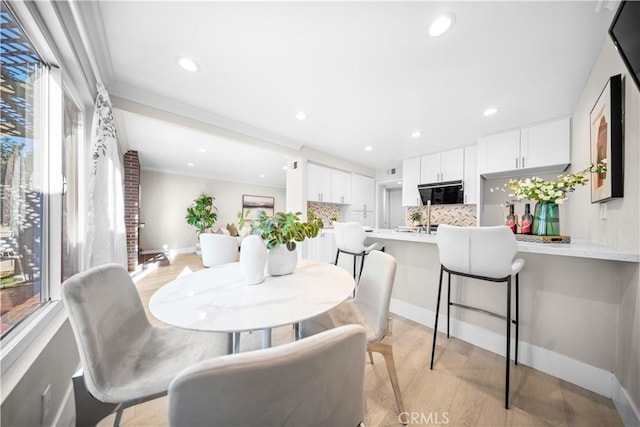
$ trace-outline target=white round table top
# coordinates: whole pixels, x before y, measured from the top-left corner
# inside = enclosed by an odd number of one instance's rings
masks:
[[[154,293],[149,302],[150,311],[158,319],[173,326],[194,330],[224,332],[236,332],[271,328],[299,322],[328,311],[349,297],[355,285],[353,277],[345,270],[332,264],[300,260],[294,273],[282,276],[266,276],[264,281],[257,285],[245,285],[238,262],[205,269],[180,277],[163,286]]]

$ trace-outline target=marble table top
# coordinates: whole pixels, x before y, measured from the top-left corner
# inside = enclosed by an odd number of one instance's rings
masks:
[[[349,297],[355,285],[353,277],[344,269],[327,263],[299,260],[296,270],[292,274],[281,276],[266,276],[265,281],[257,285],[248,285],[244,283],[239,263],[233,263],[205,269],[180,277],[158,289],[150,299],[149,306],[151,313],[161,321],[174,326],[195,330],[221,332],[236,332],[271,328],[299,322],[328,311]]]

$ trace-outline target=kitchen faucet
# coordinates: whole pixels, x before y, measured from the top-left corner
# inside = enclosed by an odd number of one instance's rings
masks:
[[[426,207],[427,205],[426,212],[426,221],[427,219],[426,226],[426,230],[427,234],[431,234],[431,200],[427,200],[427,202]]]

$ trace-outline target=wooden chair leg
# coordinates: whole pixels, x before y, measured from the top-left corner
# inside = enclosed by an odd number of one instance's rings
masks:
[[[373,365],[374,363],[372,353],[371,351],[366,352],[368,353],[369,359],[371,364]]]
[[[399,384],[393,355],[393,350],[391,345],[379,342],[375,344],[370,345],[367,350],[370,352],[376,352],[381,354],[384,358],[387,369],[391,382],[399,412],[402,415],[405,411]]]

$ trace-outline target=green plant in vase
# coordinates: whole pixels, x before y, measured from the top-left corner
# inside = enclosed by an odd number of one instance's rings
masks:
[[[191,206],[187,208],[187,213],[185,217],[188,224],[194,226],[198,235],[204,232],[215,224],[217,217],[217,209],[213,204],[214,197],[203,192],[199,197],[194,200]]]
[[[410,219],[414,225],[421,225],[423,220],[423,215],[421,210],[417,210],[410,214]]]
[[[245,209],[247,210],[242,210],[237,213],[238,223],[238,229],[240,230],[244,228],[245,222],[251,211],[250,209]]]
[[[519,201],[525,199],[536,202],[532,231],[538,235],[560,235],[559,216],[559,205],[568,199],[568,193],[573,192],[578,185],[585,185],[589,180],[589,174],[606,172],[606,164],[598,163],[575,173],[564,175],[559,175],[556,181],[549,181],[536,177],[517,180],[510,180],[507,186],[513,193],[508,195]]]
[[[284,245],[290,252],[296,249],[296,242],[301,242],[307,237],[311,238],[316,237],[323,226],[322,220],[309,213],[307,222],[301,222],[299,217],[302,213],[282,212],[278,212],[271,217],[267,215],[265,211],[261,211],[258,215],[257,219],[252,225],[251,234],[258,234],[265,242],[267,249],[272,249],[280,245]]]
[[[296,242],[302,242],[307,237],[311,238],[316,237],[323,226],[322,221],[310,213],[307,222],[301,222],[299,217],[302,213],[278,212],[271,217],[261,210],[256,221],[252,224],[251,233],[258,235],[263,239],[268,250],[266,270],[268,274],[273,276],[289,274],[294,271],[297,263]]]

